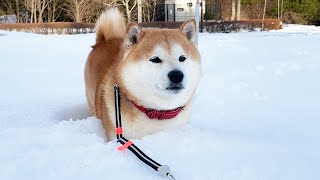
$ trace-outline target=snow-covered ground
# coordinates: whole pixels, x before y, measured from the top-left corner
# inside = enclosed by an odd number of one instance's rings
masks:
[[[248,32],[224,34],[201,34],[199,43],[203,61],[203,77],[196,95],[190,121],[186,126],[168,130],[133,141],[147,154],[159,162],[170,166],[177,180],[315,180],[320,178],[320,28],[314,27],[288,25],[283,30],[268,32]],[[0,180],[56,180],[60,179],[95,180],[123,179],[138,180],[160,179],[153,170],[143,164],[128,151],[118,152],[115,148],[119,145],[114,141],[106,144],[102,126],[99,120],[89,116],[85,98],[83,74],[85,60],[94,42],[94,34],[85,35],[61,36],[56,35],[50,36],[0,31],[0,111]]]

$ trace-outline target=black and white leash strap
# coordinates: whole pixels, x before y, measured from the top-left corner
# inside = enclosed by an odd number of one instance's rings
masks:
[[[121,115],[121,111],[120,98],[118,84],[114,85],[114,86],[115,106],[116,127],[116,134],[118,142],[122,144],[122,146],[118,147],[118,150],[123,150],[127,148],[137,157],[143,162],[149,166],[156,171],[157,171],[160,176],[164,178],[168,178],[172,180],[176,180],[171,173],[170,167],[166,165],[162,165],[152,159],[145,154],[135,145],[134,145],[132,141],[128,140],[124,137],[122,135]]]

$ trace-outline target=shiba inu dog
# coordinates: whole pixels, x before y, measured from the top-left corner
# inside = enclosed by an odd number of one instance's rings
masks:
[[[96,24],[96,43],[89,55],[85,67],[85,75],[86,95],[91,114],[102,120],[108,141],[112,140],[116,137],[115,128],[115,103],[113,91],[113,86],[117,83],[120,89],[121,97],[122,127],[125,137],[132,138],[140,138],[146,135],[158,132],[164,129],[181,125],[187,122],[191,104],[192,97],[195,91],[201,76],[201,65],[200,54],[195,46],[196,34],[196,25],[194,20],[189,20],[182,24],[179,29],[169,29],[141,28],[135,23],[130,23],[126,26],[125,20],[119,10],[115,9],[110,9],[101,15]]]

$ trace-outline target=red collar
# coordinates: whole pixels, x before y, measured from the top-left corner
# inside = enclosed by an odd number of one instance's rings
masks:
[[[183,110],[185,106],[179,107],[175,109],[167,110],[163,110],[149,109],[142,106],[140,106],[135,103],[131,101],[136,108],[147,115],[150,119],[155,119],[162,120],[171,119],[175,117]]]

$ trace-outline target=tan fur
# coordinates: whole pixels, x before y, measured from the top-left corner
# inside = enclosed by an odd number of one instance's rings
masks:
[[[96,34],[96,41],[97,43],[105,41],[110,39],[117,38],[122,38],[124,37],[126,32],[125,31],[126,26],[124,18],[118,10],[113,8],[106,11],[100,15],[99,19],[97,20],[95,28],[97,33]]]
[[[150,29],[141,29],[139,40],[138,44],[130,44],[128,40],[128,34],[133,23],[128,25],[127,33],[124,33],[126,28],[124,25],[124,20],[122,16],[115,19],[106,16],[111,13],[105,13],[98,21],[96,26],[97,30],[97,41],[89,55],[85,68],[86,95],[91,114],[102,120],[108,140],[112,140],[115,136],[114,98],[113,89],[113,84],[119,84],[121,95],[121,107],[124,135],[129,138],[140,138],[145,135],[160,131],[166,128],[179,125],[184,124],[188,118],[191,99],[187,102],[185,110],[176,117],[171,120],[160,121],[156,120],[150,120],[142,113],[134,107],[131,101],[144,105],[141,99],[147,97],[138,97],[130,92],[123,81],[122,72],[126,71],[126,65],[140,61],[145,57],[150,57],[154,47],[159,45],[169,51],[171,46],[178,42],[190,55],[195,61],[200,61],[200,57],[199,53],[192,43],[187,40],[181,29],[170,30]],[[117,14],[116,9],[110,14]]]

